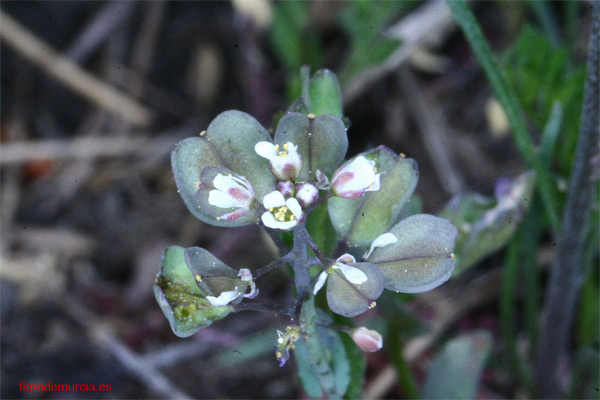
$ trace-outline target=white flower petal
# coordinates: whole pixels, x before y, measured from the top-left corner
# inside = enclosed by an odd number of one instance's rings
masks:
[[[380,186],[380,174],[376,174],[375,169],[375,162],[362,156],[358,156],[353,160],[340,168],[335,172],[332,181],[332,185],[337,196],[346,198],[355,199],[360,197],[366,191],[372,191],[379,190]]]
[[[284,230],[286,231],[291,229],[295,227],[298,223],[297,219],[293,221],[286,221],[280,222],[282,221],[277,221],[275,228],[274,226],[275,229]]]
[[[227,193],[217,190],[211,190],[208,197],[208,201],[210,205],[222,208],[234,208],[242,207],[246,206],[246,204],[238,200]]]
[[[319,290],[323,287],[327,279],[328,275],[329,274],[325,271],[323,271],[319,276],[316,282],[312,293],[316,295]]]
[[[260,156],[266,158],[270,160],[274,157],[276,156],[276,150],[275,145],[269,142],[263,141],[256,143],[255,148],[255,152]]]
[[[215,177],[212,182],[214,187],[219,190],[226,193],[232,188],[238,188],[239,184],[232,178],[234,177],[227,176],[219,173]]]
[[[367,281],[367,277],[365,273],[359,269],[355,267],[349,266],[342,263],[336,263],[332,268],[341,270],[344,275],[350,283],[357,284],[361,284]]]
[[[241,279],[243,281],[251,281],[253,280],[253,276],[251,271],[249,269],[245,268],[241,268],[239,271],[238,275]]]
[[[396,243],[398,239],[395,235],[389,232],[388,232],[377,237],[372,243],[369,250],[364,256],[364,258],[368,258],[374,250],[376,248],[383,247],[390,244]]]
[[[286,204],[285,198],[284,198],[283,194],[278,191],[273,191],[264,196],[263,200],[263,204],[266,209],[268,209],[276,207],[280,207]]]
[[[355,264],[356,262],[356,260],[354,256],[350,254],[346,253],[336,259],[336,262],[343,263],[349,265]]]
[[[268,211],[261,215],[261,219],[264,225],[270,228],[275,228],[278,222],[273,215]]]
[[[301,219],[302,215],[303,214],[302,209],[298,201],[294,198],[290,198],[284,203],[293,214],[296,218],[297,220]]]
[[[296,226],[298,222],[297,220],[291,221],[278,221],[271,213],[267,211],[261,215],[261,219],[264,225],[268,227],[273,229],[284,230],[289,230]]]
[[[210,296],[206,296],[206,299],[214,306],[224,306],[228,305],[231,301],[235,300],[240,294],[236,287],[233,291],[222,292],[218,297]]]

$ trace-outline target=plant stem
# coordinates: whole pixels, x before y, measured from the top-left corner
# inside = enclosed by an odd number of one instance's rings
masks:
[[[325,357],[326,353],[317,330],[316,322],[317,318],[316,310],[314,304],[314,298],[310,290],[311,279],[308,264],[307,246],[312,242],[318,252],[313,251],[318,258],[322,254],[318,248],[314,243],[303,225],[298,225],[294,231],[294,242],[293,251],[296,257],[293,263],[295,278],[295,284],[297,289],[298,297],[296,308],[296,312],[300,312],[298,321],[302,331],[302,339],[307,349],[312,366],[320,381],[321,386],[330,397],[336,397],[334,376],[329,363]]]
[[[560,234],[557,241],[557,250],[544,303],[541,336],[537,355],[535,377],[540,396],[547,398],[561,397],[557,376],[559,363],[566,350],[578,296],[585,279],[586,271],[583,262],[585,236],[588,230],[590,210],[593,202],[595,182],[590,177],[592,173],[592,159],[598,148],[600,117],[599,105],[600,19],[600,1],[594,1],[593,6],[591,31],[589,41],[586,79],[580,132],[567,197],[567,201]]]
[[[308,234],[303,225],[298,225],[294,231],[294,235],[293,252],[295,255],[293,262],[294,275],[295,285],[299,295],[302,291],[302,289],[309,290],[310,286],[310,273],[308,265],[307,244],[303,237],[303,233]]]
[[[461,0],[448,0],[447,2],[457,22],[462,30],[484,71],[494,93],[504,110],[511,126],[511,132],[521,156],[529,167],[535,169],[537,177],[536,181],[538,190],[544,203],[544,207],[554,234],[559,231],[559,220],[556,202],[555,188],[552,182],[550,173],[544,166],[536,152],[527,128],[518,99],[511,87],[507,84],[494,60],[494,56],[478,23],[466,2]]]
[[[272,262],[260,268],[256,271],[254,275],[254,280],[286,263],[291,262],[294,258],[294,252],[288,252],[287,254],[279,259]]]
[[[350,335],[352,334],[352,332],[353,328],[351,328],[345,325],[336,324],[321,320],[318,320],[314,322],[319,326],[337,331],[344,332]]]
[[[281,306],[268,304],[258,303],[247,303],[243,302],[233,307],[235,312],[246,311],[258,311],[267,312],[286,315],[293,316],[293,312],[292,307],[288,306]]]
[[[295,235],[297,234],[299,239],[303,241],[325,267],[327,267],[333,263],[333,259],[326,256],[320,249],[310,236],[304,225],[299,225],[295,231]]]

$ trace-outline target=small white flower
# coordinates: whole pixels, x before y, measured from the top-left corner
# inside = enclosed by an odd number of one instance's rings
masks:
[[[297,146],[290,142],[288,142],[282,145],[275,145],[269,142],[263,141],[257,143],[255,146],[255,152],[259,155],[269,160],[270,164],[270,169],[274,176],[281,180],[292,180],[296,179],[302,167],[303,163],[301,156],[297,153]]]
[[[246,294],[244,294],[244,298],[254,298],[259,295],[259,291],[256,287],[256,285],[254,281],[252,273],[249,269],[245,268],[241,268],[243,269],[240,269],[238,275],[241,279],[241,280],[245,282],[249,282],[250,286],[250,292]]]
[[[388,232],[377,237],[372,243],[369,250],[363,257],[364,259],[368,258],[375,249],[376,248],[383,247],[397,242],[397,237],[393,234],[389,232]]]
[[[367,281],[368,279],[365,273],[361,270],[348,264],[355,264],[356,262],[355,258],[349,254],[342,254],[336,261],[328,270],[321,272],[313,289],[313,294],[315,294],[323,287],[328,276],[334,270],[340,270],[346,279],[353,284],[361,284]]]
[[[348,254],[344,254],[344,255],[337,259],[336,262],[332,267],[334,269],[342,270],[341,271],[348,281],[353,284],[361,284],[367,281],[367,277],[365,273],[358,268],[349,265],[341,261],[346,261],[347,263],[348,258],[352,258],[352,264],[356,263],[354,257]]]
[[[283,195],[279,191],[274,191],[264,196],[263,200],[263,204],[267,211],[261,215],[261,219],[264,225],[270,228],[284,231],[289,230],[295,227],[303,216],[302,208],[295,198],[285,199]]]
[[[216,219],[234,220],[248,213],[250,204],[254,196],[254,191],[249,181],[244,176],[235,176],[231,174],[225,175],[219,173],[215,177],[212,183],[215,188],[209,192],[208,201],[210,205],[222,208],[236,208],[232,212],[221,215]]]
[[[333,176],[331,185],[336,196],[351,199],[357,199],[361,197],[365,191],[376,191],[380,189],[380,174],[376,172],[375,161],[369,160],[363,156],[358,156],[353,160],[345,164],[336,171]]]
[[[296,198],[300,203],[305,208],[309,206],[318,200],[319,196],[319,190],[314,184],[310,183],[304,183],[299,185],[296,192]]]
[[[206,299],[214,306],[225,306],[227,305],[239,297],[240,293],[236,286],[235,289],[231,291],[222,292],[218,297],[210,296],[206,296]]]

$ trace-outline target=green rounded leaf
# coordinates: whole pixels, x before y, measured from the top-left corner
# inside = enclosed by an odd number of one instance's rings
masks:
[[[341,92],[339,83],[336,76],[332,71],[325,69],[321,69],[316,72],[310,81],[309,86],[310,110],[314,115],[326,114],[330,114],[339,118],[343,117]]]
[[[184,254],[185,261],[189,269],[193,275],[198,288],[208,295],[214,296],[218,296],[223,292],[231,291],[236,289],[240,292],[240,296],[237,300],[237,302],[241,301],[242,295],[246,290],[248,283],[240,280],[238,276],[238,272],[225,264],[205,249],[198,247],[192,247],[185,249]],[[237,303],[234,300],[233,304]]]
[[[329,307],[336,313],[348,317],[353,317],[362,313],[375,306],[374,301],[379,298],[384,289],[385,280],[382,274],[374,264],[370,263],[356,263],[351,266],[357,268],[364,272],[367,276],[367,281],[361,284],[351,284],[345,277],[341,271],[335,269],[329,275],[327,282],[327,299]]]
[[[298,146],[298,152],[303,160],[303,167],[297,180],[302,181],[316,181],[316,173],[318,169],[326,174],[331,173],[344,159],[348,146],[348,141],[345,126],[340,119],[332,115],[320,115],[310,120],[306,115],[298,113],[288,113],[279,122],[274,138],[274,143],[282,145],[287,142],[291,142]]]
[[[457,234],[457,229],[450,221],[429,215],[419,214],[407,218],[396,225],[390,232],[399,240],[395,243],[375,249],[372,254],[368,257],[368,261],[378,266],[386,280],[385,289],[406,293],[418,293],[431,290],[448,280],[452,274],[454,267],[453,253]]]
[[[257,213],[248,213],[243,217],[233,220],[216,220],[215,214],[219,209],[208,211],[204,204],[198,204],[196,196],[201,184],[201,174],[204,169],[210,167],[223,167],[247,179],[251,183],[257,200],[261,202],[264,195],[274,190],[276,183],[275,179],[269,171],[268,161],[257,154],[254,149],[255,144],[260,141],[271,141],[270,135],[252,116],[239,111],[231,110],[222,113],[214,119],[205,132],[199,137],[194,137],[185,139],[176,144],[171,156],[172,169],[179,192],[190,212],[199,219],[210,224],[220,226],[242,226],[257,222]]]
[[[177,246],[169,246],[163,253],[160,270],[155,282],[154,289],[155,296],[158,303],[170,324],[172,330],[178,337],[187,337],[192,335],[202,328],[208,326],[214,321],[221,319],[228,315],[232,310],[231,306],[215,307],[205,299],[206,294],[197,285],[193,274],[187,266],[184,255],[185,248]]]
[[[337,232],[352,246],[359,246],[368,247],[376,237],[386,232],[397,220],[401,210],[412,194],[418,181],[418,172],[417,163],[413,160],[396,155],[392,150],[384,146],[380,146],[376,149],[360,154],[371,160],[375,160],[377,171],[381,174],[380,181],[381,185],[380,190],[367,192],[360,198],[355,200],[333,197],[328,200],[329,213],[333,224]]]

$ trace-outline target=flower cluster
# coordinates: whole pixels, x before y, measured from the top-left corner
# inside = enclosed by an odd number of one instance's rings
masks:
[[[358,199],[366,192],[380,190],[380,175],[377,171],[376,161],[360,155],[340,166],[347,149],[347,139],[344,124],[340,119],[331,115],[316,116],[312,114],[289,113],[282,118],[273,140],[268,135],[256,135],[255,142],[249,141],[254,154],[247,154],[250,150],[246,147],[238,155],[254,162],[253,168],[247,173],[248,168],[233,168],[232,162],[223,162],[225,158],[231,158],[231,154],[215,156],[215,165],[203,165],[193,194],[185,183],[176,179],[181,193],[189,192],[189,196],[182,195],[185,200],[190,199],[188,206],[201,220],[217,225],[232,226],[261,221],[266,227],[280,231],[290,230],[304,221],[308,209],[324,199],[334,196],[346,199]],[[221,131],[224,117],[228,120],[243,118],[236,112],[228,112],[216,120],[200,137],[200,142],[196,141],[195,147],[209,141],[214,142],[215,133]],[[180,157],[174,156],[173,163],[177,178],[179,169],[188,169],[188,165],[179,164]],[[186,152],[177,148],[173,154]],[[243,119],[252,118],[244,114]]]
[[[276,312],[289,315],[293,323],[283,332],[279,331],[274,353],[283,367],[299,339],[298,360],[307,355],[311,359],[320,357],[321,350],[344,347],[335,338],[323,333],[323,327],[333,327],[328,314],[315,308],[314,297],[325,292],[330,311],[351,318],[375,307],[385,288],[396,292],[417,293],[432,289],[449,279],[454,267],[453,253],[457,229],[448,221],[430,215],[402,212],[410,217],[401,220],[401,212],[412,196],[418,177],[416,162],[383,146],[361,153],[347,160],[348,140],[340,100],[325,107],[322,101],[301,100],[279,120],[273,136],[252,117],[240,111],[227,111],[221,114],[198,136],[180,141],[172,152],[171,161],[177,188],[189,211],[200,220],[216,226],[233,227],[258,224],[264,227],[279,247],[282,257],[261,268],[254,274],[247,268],[234,270],[203,249],[172,246],[165,251],[155,287],[155,295],[173,330],[178,336],[187,336],[232,312],[248,309]],[[258,297],[255,279],[285,263],[293,266],[298,298],[295,303],[283,307],[244,301]],[[375,351],[382,347],[382,337],[376,332],[363,328],[342,328],[363,351]],[[323,88],[337,87],[337,81],[327,74]],[[280,233],[293,230],[293,249],[283,241],[292,237]],[[321,89],[312,91],[305,87],[303,93],[321,93]],[[305,80],[304,85],[312,85],[313,80]],[[314,82],[321,82],[322,76],[316,76]],[[310,113],[313,106],[321,112]]]

